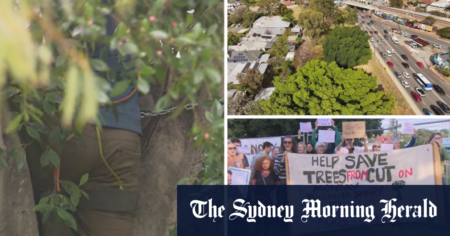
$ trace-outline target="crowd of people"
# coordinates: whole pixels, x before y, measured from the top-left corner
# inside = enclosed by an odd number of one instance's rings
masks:
[[[251,171],[251,178],[249,184],[256,185],[287,185],[285,160],[288,153],[311,154],[343,154],[375,152],[381,151],[381,147],[382,143],[378,141],[374,142],[370,150],[368,146],[368,138],[366,134],[363,140],[363,146],[354,146],[354,138],[347,138],[341,134],[335,125],[333,120],[331,120],[332,128],[327,129],[330,131],[335,130],[335,143],[326,143],[317,141],[316,136],[318,132],[318,122],[316,121],[311,140],[311,142],[302,142],[302,133],[299,129],[297,138],[290,136],[285,136],[281,138],[281,147],[275,146],[269,142],[264,142],[262,146],[263,150],[257,153],[252,159],[250,165],[246,155],[237,152],[237,148],[241,147],[242,143],[239,139],[233,139],[228,142],[228,168],[231,167],[247,169]],[[450,160],[450,155],[442,143],[442,135],[438,132],[434,132],[424,144],[431,144],[435,143],[439,146],[441,161],[442,176],[444,176],[444,164],[445,160]],[[414,146],[416,141],[417,130],[414,130],[411,140],[404,148],[409,148]],[[400,139],[394,137],[390,142],[393,146],[394,150],[400,149]],[[229,177],[232,175],[229,172]]]

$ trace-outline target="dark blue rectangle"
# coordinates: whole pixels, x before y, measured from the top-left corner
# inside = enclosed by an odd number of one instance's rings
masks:
[[[450,200],[448,196],[449,186],[376,185],[370,186],[364,185],[312,186],[262,186],[178,186],[178,236],[237,235],[251,236],[268,235],[272,236],[283,235],[332,235],[336,236],[361,235],[365,236],[374,235],[387,235],[404,236],[421,235],[450,236],[450,221],[449,206]],[[320,200],[320,212],[307,209],[317,207]]]

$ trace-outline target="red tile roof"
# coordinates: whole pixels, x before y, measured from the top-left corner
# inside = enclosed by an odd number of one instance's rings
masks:
[[[281,3],[287,6],[291,6],[295,5],[295,2],[291,1],[284,1]]]

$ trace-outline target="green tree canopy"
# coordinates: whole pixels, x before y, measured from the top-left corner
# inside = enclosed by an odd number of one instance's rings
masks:
[[[444,38],[446,38],[450,39],[450,27],[444,27],[446,28],[442,28],[438,30],[437,31],[436,33],[440,36]]]
[[[402,8],[404,4],[403,5],[403,0],[390,0],[389,3],[390,7]]]
[[[292,10],[288,8],[287,8],[285,4],[280,4],[277,10],[276,14],[281,16],[285,16],[286,14],[293,13],[293,10]]]
[[[261,102],[261,106],[266,115],[386,115],[390,114],[394,106],[394,100],[389,96],[385,96],[383,92],[377,90],[376,77],[371,77],[366,74],[361,69],[357,70],[339,68],[334,62],[330,63],[312,60],[303,67],[298,69],[297,73],[290,76],[284,81],[275,78],[274,83],[276,87],[269,100]]]
[[[307,9],[299,13],[299,16],[298,25],[302,26],[302,28],[306,30],[305,35],[309,36],[313,38],[316,38],[324,34],[328,31],[329,27],[329,25],[325,22],[324,18],[323,13],[311,9]]]
[[[230,32],[228,34],[228,45],[237,45],[239,42],[239,38],[234,34]]]
[[[426,24],[431,26],[432,25],[437,21],[437,19],[431,16],[427,16],[424,20],[421,21],[421,23]]]
[[[242,21],[243,18],[238,16],[239,15],[233,14],[229,16],[228,21],[232,23],[233,24],[237,24]]]
[[[257,18],[258,17],[258,13],[254,12],[249,10],[244,13],[243,14],[243,19],[244,21],[242,26],[245,28],[250,27],[254,22]]]
[[[279,0],[260,0],[258,4],[259,4],[259,11],[265,12],[267,13],[271,13],[275,10],[279,10],[278,9],[280,5],[281,4]]]
[[[284,36],[279,36],[276,40],[272,48],[271,53],[272,56],[286,56],[288,53],[289,52],[288,47],[288,37],[283,35]]]
[[[236,89],[239,91],[243,91],[248,93],[249,94],[251,99],[253,99],[262,88],[263,76],[258,70],[254,69],[247,69],[246,68],[245,73],[241,73],[237,75],[237,78],[239,82],[239,87]]]
[[[321,12],[323,15],[324,21],[331,25],[337,19],[338,15],[338,7],[334,4],[334,0],[312,0],[311,2],[310,0],[309,8],[318,12]]]
[[[348,7],[346,7],[343,12],[345,13],[345,23],[350,24],[356,24],[358,21],[357,9]]]
[[[334,61],[340,66],[346,68],[351,68],[358,65],[367,64],[370,59],[372,54],[368,41],[371,37],[367,35],[361,30],[359,26],[352,27],[337,27],[330,32],[325,38],[325,43],[324,41],[323,48],[324,60],[330,63]]]

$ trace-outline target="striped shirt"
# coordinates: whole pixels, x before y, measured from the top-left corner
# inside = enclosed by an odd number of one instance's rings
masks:
[[[283,158],[283,153],[279,153],[279,155],[278,153],[275,159],[274,167],[274,171],[277,176],[278,174],[278,176],[280,180],[285,182],[286,180],[286,174],[285,163],[282,163],[281,161]]]

